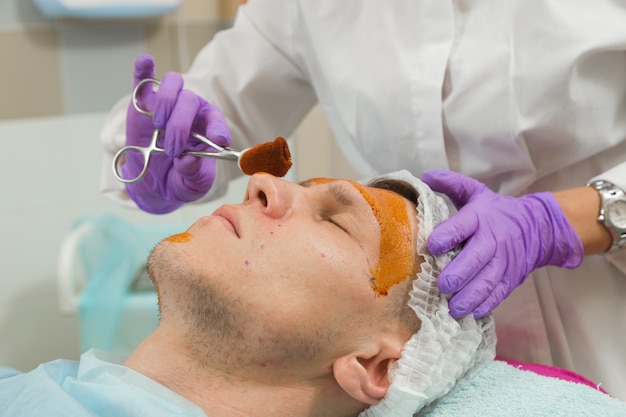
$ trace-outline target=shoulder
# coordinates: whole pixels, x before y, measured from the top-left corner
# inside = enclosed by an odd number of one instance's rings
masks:
[[[46,415],[81,416],[91,415],[82,405],[73,399],[71,395],[67,393],[63,386],[64,382],[77,376],[79,362],[67,360],[56,360],[40,365],[32,371],[23,373],[10,368],[0,368],[0,401],[3,417],[30,415],[35,415],[45,409]]]

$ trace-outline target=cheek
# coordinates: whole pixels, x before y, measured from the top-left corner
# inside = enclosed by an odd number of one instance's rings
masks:
[[[363,249],[351,242],[347,245],[339,238],[328,235],[315,234],[302,231],[294,233],[285,229],[276,231],[265,239],[255,242],[250,253],[245,255],[242,260],[244,272],[250,281],[259,282],[268,290],[325,295],[334,292],[346,293],[358,285],[371,291],[369,284],[371,277],[368,259]]]

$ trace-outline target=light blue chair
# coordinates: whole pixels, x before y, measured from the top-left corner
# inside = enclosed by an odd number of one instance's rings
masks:
[[[158,325],[157,295],[145,268],[147,258],[151,249],[163,238],[184,231],[189,226],[184,224],[162,224],[134,225],[108,213],[79,220],[63,242],[59,264],[59,300],[61,311],[66,313],[79,312],[81,352],[94,348],[128,355]]]

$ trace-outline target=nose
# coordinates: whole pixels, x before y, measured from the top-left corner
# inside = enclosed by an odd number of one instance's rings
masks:
[[[247,188],[244,203],[261,205],[263,213],[273,218],[281,218],[287,215],[293,206],[294,199],[296,199],[297,185],[278,178],[272,175],[264,173],[258,173],[251,176]]]

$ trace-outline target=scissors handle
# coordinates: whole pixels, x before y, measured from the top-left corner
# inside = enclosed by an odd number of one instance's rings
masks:
[[[145,177],[147,171],[151,153],[165,153],[164,149],[158,147],[157,143],[160,133],[161,133],[159,129],[155,129],[153,133],[151,141],[148,146],[142,146],[128,145],[120,149],[113,158],[113,172],[116,179],[124,183],[134,183],[139,181]],[[140,172],[136,176],[128,178],[124,177],[122,170],[122,168],[126,160],[127,154],[136,154],[140,153],[143,160],[143,166]]]
[[[113,159],[113,172],[116,179],[124,183],[134,183],[139,181],[144,178],[147,172],[150,159],[152,153],[165,153],[164,149],[159,147],[157,143],[162,131],[161,129],[154,129],[149,146],[144,146],[128,145],[120,149],[115,155]],[[198,151],[183,151],[181,156],[207,157],[211,158],[238,161],[242,153],[227,147],[223,147],[213,142],[206,137],[196,132],[191,132],[191,136],[212,148],[216,152]],[[129,153],[139,155],[143,158],[143,166],[139,174],[134,177],[128,178],[124,177],[122,168]],[[146,78],[137,83],[133,91],[132,98],[132,104],[136,111],[145,116],[152,118],[153,113],[140,107],[138,98],[140,89],[146,84],[150,83],[159,86],[161,81],[153,78]]]
[[[123,183],[134,183],[139,181],[144,178],[147,172],[150,159],[152,153],[165,153],[164,149],[157,146],[157,142],[162,132],[160,129],[155,129],[150,144],[147,146],[128,145],[120,149],[113,157],[113,172],[116,179]],[[210,141],[203,141],[201,135],[192,134],[191,135],[213,147],[218,152],[198,151],[183,151],[181,156],[207,157],[210,158],[228,160],[237,162],[242,153],[229,148],[217,145]],[[129,154],[141,155],[143,162],[143,166],[140,172],[136,176],[130,177],[124,176],[122,168]]]
[[[151,83],[157,85],[155,86],[160,86],[160,81],[156,79],[152,78],[145,78],[138,82],[133,91],[132,96],[132,102],[133,106],[137,112],[148,117],[152,118],[153,112],[144,109],[140,106],[138,101],[139,93],[140,89],[146,84]]]

